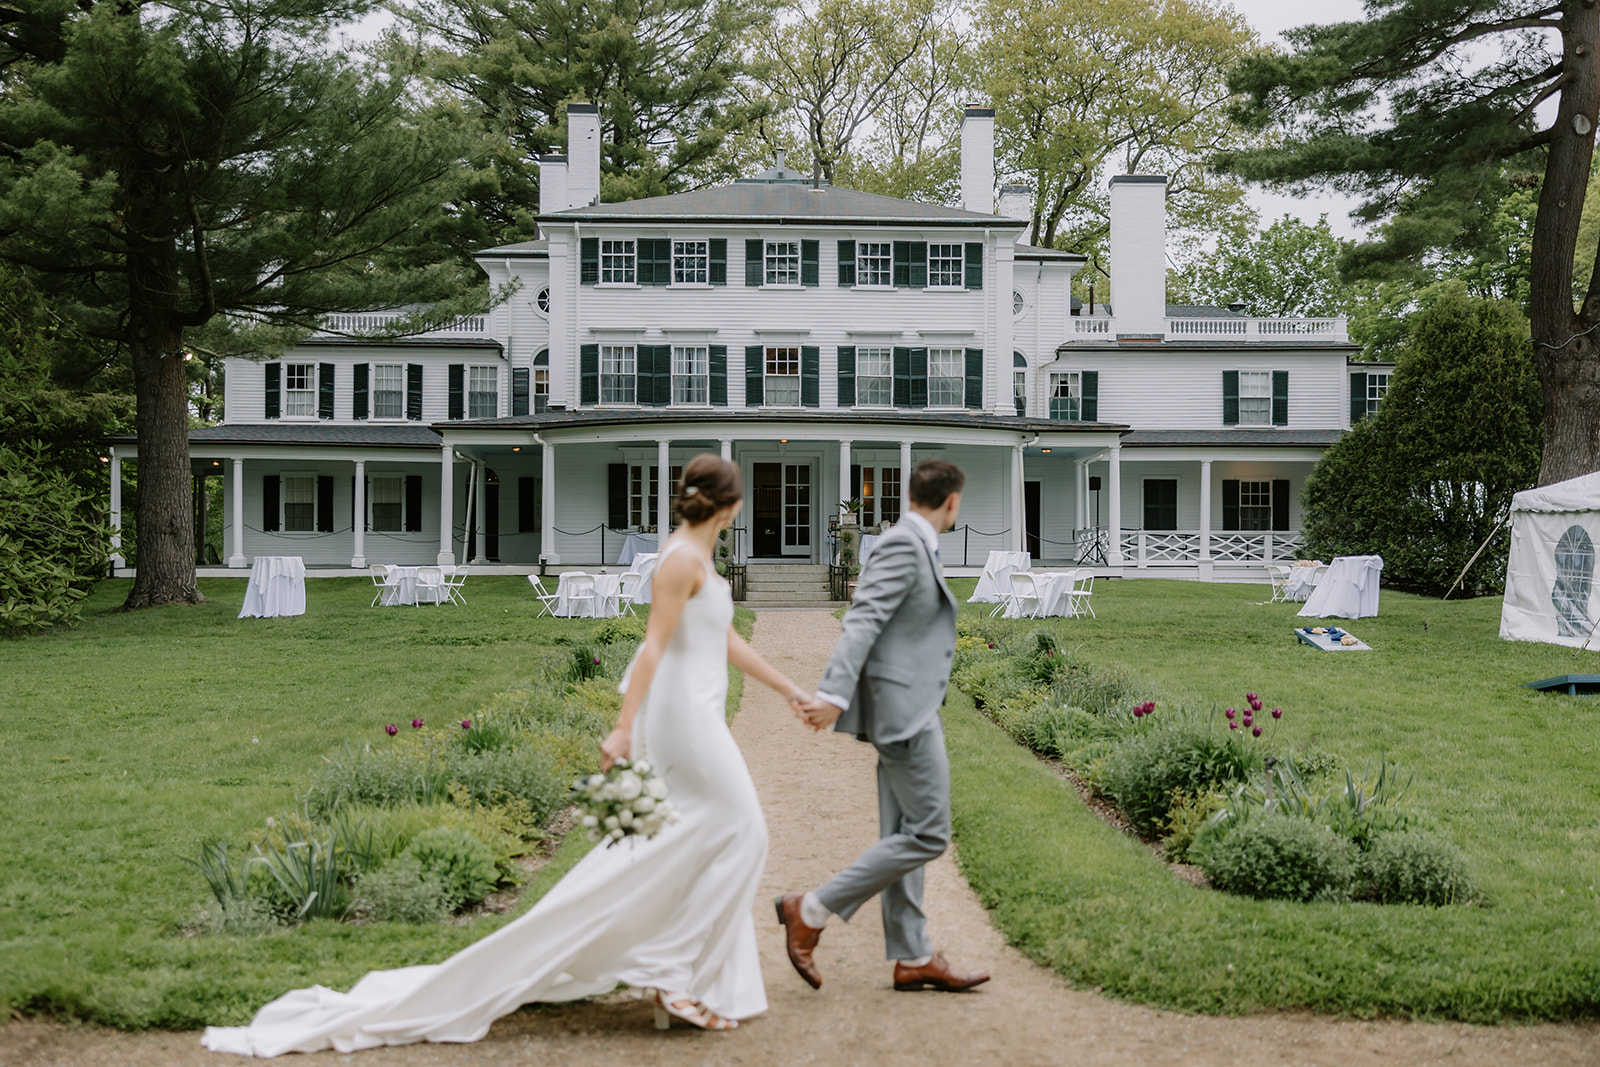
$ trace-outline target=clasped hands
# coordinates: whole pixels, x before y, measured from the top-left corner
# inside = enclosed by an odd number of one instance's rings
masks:
[[[831,702],[814,695],[808,695],[797,689],[788,695],[787,700],[795,714],[807,727],[815,732],[820,732],[831,727],[841,714],[842,709]]]

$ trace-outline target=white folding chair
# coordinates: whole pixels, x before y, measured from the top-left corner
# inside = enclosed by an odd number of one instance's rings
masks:
[[[1030,573],[1020,571],[1010,575],[1010,593],[1009,600],[1014,609],[1016,618],[1037,618],[1040,607],[1040,600],[1034,576]]]
[[[995,570],[986,568],[983,573],[993,586],[998,598],[996,605],[991,611],[989,617],[993,618],[1003,613],[1010,602],[1010,583],[1008,577]]]
[[[1086,576],[1078,580],[1070,594],[1069,608],[1073,617],[1086,613],[1092,618],[1096,618],[1092,605],[1091,599],[1093,590],[1094,576],[1093,572],[1088,572]]]
[[[1271,596],[1268,603],[1287,600],[1289,596],[1288,587],[1292,572],[1290,567],[1285,565],[1266,565],[1265,569],[1269,578],[1271,589]]]
[[[547,592],[539,575],[529,574],[527,578],[534,590],[538,599],[541,603],[541,609],[535,619],[549,615],[555,618],[555,608],[559,600],[559,594],[555,592]]]
[[[643,575],[635,571],[630,570],[619,576],[618,609],[618,615],[625,614],[636,615],[633,605],[635,595],[643,581]]]
[[[394,587],[396,583],[391,580],[391,575],[388,565],[374,563],[369,566],[369,572],[373,584],[377,591],[369,606],[377,606],[383,598],[388,589]]]
[[[420,605],[426,599],[437,606],[449,597],[442,568],[438,566],[424,566],[418,568],[416,583],[416,604]]]
[[[594,575],[582,572],[571,572],[566,577],[566,590],[565,594],[566,606],[565,615],[569,617],[599,617],[599,608]],[[577,610],[577,606],[581,601],[590,604],[590,611],[585,615]]]
[[[465,606],[464,596],[460,592],[468,575],[468,567],[464,565],[458,565],[444,569],[445,577],[445,587],[448,598],[461,606]]]

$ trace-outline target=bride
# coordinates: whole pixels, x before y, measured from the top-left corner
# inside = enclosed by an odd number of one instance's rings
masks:
[[[611,991],[619,984],[654,990],[657,1027],[666,1028],[672,1015],[702,1029],[727,1030],[767,1008],[751,910],[767,851],[767,830],[752,780],[724,719],[728,662],[776,690],[797,707],[808,695],[757,655],[730,626],[734,609],[727,584],[715,574],[711,555],[719,533],[731,524],[743,500],[740,468],[713,455],[700,455],[684,471],[676,507],[683,524],[667,541],[656,568],[646,637],[623,683],[625,696],[615,729],[601,745],[603,767],[625,757],[648,758],[667,785],[679,819],[650,840],[633,839],[592,850],[524,916],[440,964],[368,973],[346,994],[320,986],[290,992],[262,1008],[247,1028],[207,1028],[202,1043],[211,1050],[266,1057],[331,1048],[344,1051],[418,1042],[471,1042],[483,1038],[493,1021],[527,1003],[566,1001]]]

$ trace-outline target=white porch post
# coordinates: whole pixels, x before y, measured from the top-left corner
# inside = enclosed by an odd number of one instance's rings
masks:
[[[1212,464],[1210,460],[1201,460],[1200,497],[1200,534],[1199,559],[1203,562],[1209,562],[1211,558],[1211,473]]]
[[[670,472],[670,441],[663,439],[658,442],[658,481],[657,486],[658,496],[656,513],[657,541],[657,551],[664,549],[666,540],[670,530],[671,502],[672,483]]]
[[[229,568],[242,568],[247,565],[243,544],[244,522],[244,459],[236,457],[232,461],[232,501],[233,505],[232,526],[233,542],[228,564]]]
[[[1013,533],[1013,551],[1026,551],[1027,545],[1026,540],[1024,494],[1024,445],[1019,442],[1012,449],[1011,492],[1011,526]]]
[[[1087,528],[1088,520],[1088,491],[1087,487],[1088,469],[1088,462],[1085,458],[1076,461],[1075,471],[1076,475],[1074,493],[1074,532]]]
[[[353,537],[354,542],[351,566],[358,569],[366,567],[365,548],[366,505],[365,500],[365,469],[364,460],[355,460],[354,467]]]
[[[112,553],[109,562],[113,568],[125,566],[125,560],[120,551],[121,545],[122,513],[122,491],[121,458],[112,446],[109,450],[109,518],[112,531],[111,540]]]
[[[1121,566],[1123,562],[1121,539],[1121,469],[1120,444],[1111,445],[1109,453],[1108,490],[1108,563],[1112,566]]]
[[[839,444],[839,500],[851,500],[852,483],[851,470],[852,466],[851,441],[840,439]]]
[[[441,447],[440,490],[440,547],[437,556],[437,564],[441,566],[453,565],[455,561],[453,544],[453,446],[448,441]]]
[[[554,446],[546,442],[542,447],[541,508],[541,527],[540,562],[548,564],[558,564],[560,560],[559,553],[555,552],[556,538],[556,474]]]
[[[474,531],[475,537],[472,564],[482,564],[487,562],[486,509],[485,497],[487,485],[487,461],[478,461],[473,465],[475,481],[474,489],[475,513]]]
[[[731,462],[732,445],[733,443],[731,439],[720,439],[719,443],[721,458],[725,461]]]
[[[911,451],[913,442],[903,439],[900,443],[901,493],[901,515],[908,513],[910,505],[909,486],[912,468]]]

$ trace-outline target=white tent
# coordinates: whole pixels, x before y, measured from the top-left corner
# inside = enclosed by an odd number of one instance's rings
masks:
[[[1596,548],[1600,543],[1600,471],[1516,494],[1511,507],[1512,535],[1500,631],[1502,639],[1547,642],[1576,647],[1583,645],[1600,618],[1600,598],[1594,597]],[[1589,647],[1600,648],[1600,632]]]

